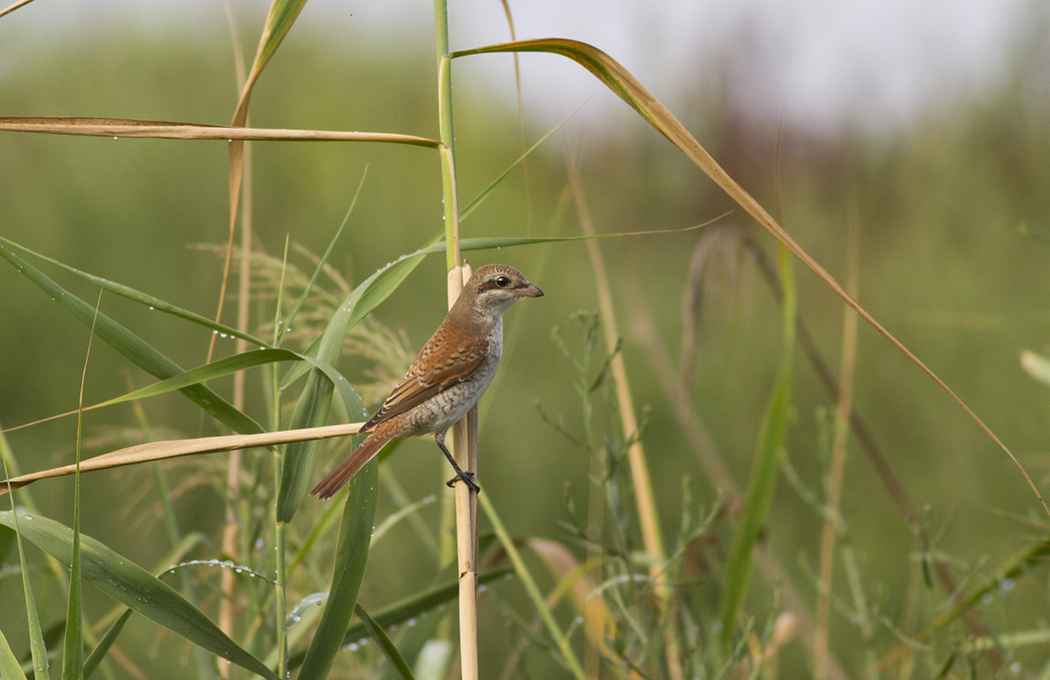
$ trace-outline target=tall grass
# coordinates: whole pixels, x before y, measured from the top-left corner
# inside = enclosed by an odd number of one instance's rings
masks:
[[[62,677],[449,677],[702,678],[795,677],[812,669],[820,677],[950,677],[964,673],[1011,673],[1015,663],[1047,677],[1050,666],[1033,654],[1050,643],[1037,618],[1012,615],[1008,592],[1048,554],[1043,517],[1033,516],[1026,545],[1004,558],[956,560],[898,478],[854,398],[850,355],[857,342],[847,324],[841,386],[809,331],[792,262],[800,261],[840,300],[943,389],[1012,459],[1014,455],[954,392],[879,322],[744,189],[652,94],[606,52],[570,39],[530,40],[457,50],[449,43],[446,3],[435,2],[436,139],[397,131],[361,132],[249,127],[254,89],[294,25],[304,2],[273,1],[254,58],[240,79],[231,125],[90,118],[1,118],[0,130],[109,137],[204,140],[227,147],[228,229],[210,249],[222,263],[215,316],[63,263],[0,235],[0,254],[19,275],[15,296],[37,288],[54,301],[41,315],[70,317],[79,325],[69,344],[102,342],[157,382],[76,410],[77,417],[133,403],[138,427],[101,455],[81,460],[78,432],[75,464],[47,466],[0,437],[10,510],[0,511],[0,558],[17,550],[18,564],[2,574],[22,587],[0,619],[0,672],[5,677],[50,677],[49,661],[62,656]],[[485,173],[478,199],[460,209],[461,163],[454,140],[453,64],[502,52],[542,52],[568,58],[597,77],[779,242],[776,268],[751,236],[734,229],[697,231],[691,276],[676,284],[638,262],[667,235],[655,229],[605,229],[589,204],[576,157],[553,189],[526,188],[553,204],[548,235],[516,235],[512,226],[461,234],[461,221],[496,198],[548,137]],[[364,468],[338,503],[320,504],[305,494],[322,469],[353,447],[358,425],[412,358],[414,345],[386,324],[408,325],[411,312],[450,305],[469,271],[465,254],[502,248],[499,257],[541,252],[529,277],[565,281],[543,259],[567,253],[574,240],[585,240],[589,258],[572,258],[572,285],[547,291],[586,309],[553,323],[517,323],[509,314],[506,360],[510,365],[549,345],[558,361],[531,362],[532,381],[555,383],[556,403],[539,403],[540,420],[519,406],[510,418],[490,420],[488,403],[451,434],[456,457],[473,470],[481,447],[480,480],[509,474],[517,488],[477,496],[461,484],[452,494],[389,452]],[[346,216],[312,250],[297,243],[316,234],[288,224],[281,257],[268,253],[259,234],[257,171],[268,167],[262,143],[291,140],[410,147],[418,174],[441,175],[428,238],[389,232],[361,216],[372,182],[363,177],[339,208]],[[744,465],[721,446],[706,424],[693,379],[713,305],[725,305],[748,275],[765,280],[764,307],[781,320],[766,334],[781,366],[741,391],[762,406],[741,436],[753,452]],[[848,504],[847,428],[876,471],[874,486],[915,536],[897,562],[913,564],[889,588],[905,595],[890,599],[863,557],[865,535],[852,527],[867,510]],[[144,549],[119,535],[100,541],[81,528],[92,504],[80,491],[93,476],[93,492],[135,508],[165,530]],[[165,341],[145,338],[146,322],[120,321],[116,304],[162,313],[165,332],[192,326],[210,341],[189,371]],[[799,392],[815,376],[838,407],[828,436],[799,444]],[[777,515],[778,499],[789,492],[805,510],[793,528],[822,536],[818,569],[795,559],[805,540],[779,542],[787,522]],[[148,403],[188,398],[196,423],[161,441],[145,414]],[[550,537],[523,533],[520,526],[553,488],[564,493]],[[653,318],[681,300],[681,356],[676,367]],[[33,502],[73,473],[72,528],[52,516],[56,502]],[[344,276],[335,260],[365,247],[382,248],[384,266]],[[427,255],[443,254],[447,278],[418,287]],[[222,519],[201,534],[195,504],[217,499]],[[669,430],[695,459],[683,474],[667,445]],[[608,267],[599,235],[635,250]],[[638,303],[637,283],[660,284],[663,299]],[[568,484],[559,464],[584,468],[583,485]],[[154,482],[116,469],[153,464]],[[105,606],[79,594],[83,580],[103,594]],[[1033,508],[1042,502],[1037,483],[1025,475]],[[520,491],[534,507],[516,508],[505,499]],[[238,339],[232,354],[215,360],[227,337]],[[581,228],[566,235],[562,226],[574,212]],[[1038,354],[1027,354],[1029,371],[1041,376]],[[238,301],[237,321],[227,322],[230,296]],[[557,440],[557,457],[533,445]],[[535,427],[549,430],[547,440],[523,434]],[[499,391],[529,392],[526,380]],[[625,356],[626,336],[642,355]],[[391,203],[411,200],[403,187]],[[656,399],[657,414],[638,406]]]

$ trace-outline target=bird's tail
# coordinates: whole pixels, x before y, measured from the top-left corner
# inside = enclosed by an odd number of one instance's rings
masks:
[[[322,500],[327,499],[334,495],[367,463],[393,438],[380,432],[375,432],[367,438],[332,472],[325,478],[312,490],[311,494],[319,496]]]

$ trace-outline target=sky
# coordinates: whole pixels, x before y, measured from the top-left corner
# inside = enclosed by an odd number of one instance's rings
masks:
[[[791,0],[509,0],[518,38],[569,37],[599,46],[618,60],[674,111],[675,97],[684,79],[702,80],[723,69],[744,69],[734,80],[738,107],[765,116],[781,114],[787,124],[816,133],[852,126],[877,132],[906,125],[924,111],[963,92],[986,88],[1004,76],[1015,41],[1034,30],[1050,28],[1050,4],[1036,0]],[[141,31],[169,32],[175,27],[225,21],[225,0],[38,0],[0,20],[0,46],[6,33],[61,39],[63,32],[82,31],[91,24],[131,24]],[[309,0],[299,21],[345,34],[347,40],[388,30],[392,40],[411,39],[433,43],[432,3],[418,0]],[[529,55],[524,63],[526,83],[531,78],[555,104],[552,117],[564,116],[580,105],[581,98],[602,88],[577,67],[555,63],[556,57]],[[510,34],[502,3],[496,0],[449,0],[451,42],[454,49],[509,40]],[[261,25],[269,3],[264,0],[230,0],[243,26]],[[506,80],[508,60],[488,59],[492,66],[467,66],[498,80]],[[9,55],[0,47],[0,78]]]

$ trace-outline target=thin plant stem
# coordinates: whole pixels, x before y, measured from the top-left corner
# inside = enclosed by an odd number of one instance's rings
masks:
[[[451,80],[451,63],[448,32],[448,12],[446,0],[435,0],[435,36],[438,79],[439,122],[441,147],[439,153],[441,163],[448,277],[448,302],[450,309],[470,275],[469,266],[461,266],[456,178]],[[460,663],[462,680],[478,680],[477,617],[477,493],[465,483],[457,483],[455,487],[456,534],[459,589]],[[451,431],[451,450],[462,470],[477,471],[477,411],[476,406],[466,418],[455,424]]]
[[[650,558],[649,569],[653,582],[653,588],[664,624],[665,659],[670,680],[683,680],[678,634],[674,621],[670,590],[664,579],[663,571],[666,555],[644,447],[640,440],[637,417],[635,412],[623,356],[615,350],[619,340],[608,276],[600,250],[595,240],[591,239],[586,242],[593,269],[606,338],[607,350],[611,356],[611,366],[625,439],[628,444],[628,457],[640,526],[646,552]],[[569,173],[582,230],[587,236],[595,233],[579,178],[578,168],[571,163]]]
[[[816,635],[814,645],[814,675],[817,680],[823,680],[828,677],[829,642],[831,603],[830,597],[833,575],[834,555],[836,548],[836,536],[840,528],[839,518],[850,414],[852,409],[852,395],[857,339],[857,314],[850,308],[846,308],[843,321],[843,340],[840,372],[841,378],[834,428],[825,517],[822,533],[815,617],[816,621]],[[857,252],[857,221],[855,213],[849,221],[848,269],[846,285],[847,292],[856,299],[858,292]]]
[[[857,442],[868,458],[886,492],[909,525],[921,544],[929,543],[928,528],[922,518],[920,509],[910,497],[891,467],[874,434],[856,409],[851,408],[849,423]],[[820,381],[832,396],[840,393],[839,383],[820,351],[800,314],[796,321],[799,345],[814,369]],[[753,255],[757,266],[779,305],[782,297],[779,277],[768,258],[756,242],[748,238],[744,240],[749,252]],[[941,560],[934,560],[932,566],[933,572],[945,593],[956,593],[959,586],[949,566]],[[987,630],[982,621],[980,612],[971,609],[966,612],[965,617],[974,635],[979,637],[987,634]],[[990,655],[997,654],[996,650],[991,650]]]
[[[519,54],[515,52],[513,56],[518,117],[521,151],[525,153],[527,149],[525,133],[524,109],[522,92]],[[526,233],[532,234],[531,192],[527,159],[523,158],[521,163],[522,175],[525,197],[525,215]],[[509,0],[501,0],[508,26],[511,41],[517,41],[515,26]]]
[[[513,540],[487,495],[481,495],[478,501],[515,571],[533,605],[541,617],[550,637],[556,644],[573,676],[578,680],[585,680],[586,676],[580,663],[572,649],[568,639],[555,620],[551,611],[531,574],[527,568]]]
[[[276,581],[275,589],[276,611],[277,646],[278,657],[277,670],[278,677],[288,678],[287,631],[285,623],[287,614],[286,595],[286,585],[287,579],[285,553],[286,546],[287,524],[276,520],[275,535]],[[276,479],[280,479],[281,458],[279,452],[274,455]]]
[[[604,572],[602,539],[604,528],[605,488],[606,480],[605,449],[602,434],[594,425],[592,392],[586,388],[587,376],[581,374],[584,424],[586,429],[590,463],[586,536],[587,540],[588,563],[592,565],[596,583],[602,582]],[[597,631],[596,637],[584,636],[584,668],[588,678],[599,678],[601,659],[600,643],[605,634],[604,606],[600,597],[591,596],[584,607],[585,629]]]
[[[251,223],[251,205],[250,142],[244,142],[243,151],[241,218],[241,259],[237,316],[237,329],[247,333],[248,319],[250,269],[249,264],[252,238]],[[242,452],[237,450],[230,453],[227,471],[227,493],[225,519],[222,537],[221,551],[228,559],[237,555],[239,528],[237,512],[240,501],[239,485],[242,457]],[[236,576],[232,570],[222,570],[220,586],[222,597],[220,601],[219,625],[222,630],[232,637],[234,631]],[[227,0],[225,4],[233,46],[238,91],[243,90],[247,77],[234,14],[231,3]],[[234,375],[233,394],[233,407],[241,411],[245,409],[245,372],[239,371]],[[235,348],[236,353],[242,353],[248,350],[248,342],[242,338],[237,338]],[[223,678],[229,678],[229,666],[220,664],[220,673]],[[235,222],[236,204],[231,204],[231,229]]]
[[[245,142],[241,212],[241,260],[238,284],[239,290],[237,317],[237,330],[247,334],[248,328],[250,293],[250,258],[252,237],[251,220],[251,175],[250,171],[251,151],[250,142]],[[242,450],[231,451],[227,472],[227,496],[225,524],[222,539],[222,553],[229,558],[235,557],[238,551],[239,527],[237,516],[240,499],[239,481],[241,472]],[[220,628],[232,637],[234,624],[236,575],[232,570],[223,570],[221,580]],[[241,412],[245,410],[245,371],[239,371],[234,374],[233,396],[232,405]],[[236,339],[235,350],[238,355],[246,352],[249,347],[248,341],[240,337]],[[220,666],[220,670],[227,678],[229,666]]]
[[[278,657],[277,670],[278,676],[283,679],[288,677],[287,628],[285,624],[287,614],[286,591],[287,568],[286,553],[287,524],[277,518],[278,507],[275,502],[274,507],[275,531],[275,593],[277,648]],[[283,254],[281,273],[274,315],[274,345],[279,344],[282,335],[283,295],[290,238],[286,237]],[[272,380],[273,428],[276,432],[281,429],[280,387],[280,377],[276,364],[272,370]],[[274,481],[277,485],[282,476],[282,455],[279,448],[274,448]]]
[[[456,541],[459,585],[459,611],[461,672],[463,680],[478,680],[477,619],[477,493],[465,483],[456,483],[455,488]],[[455,424],[451,430],[452,440],[451,450],[462,470],[477,471],[477,409],[475,405],[466,417]],[[471,273],[468,264],[451,270],[448,275],[449,305],[451,307]]]
[[[458,215],[455,180],[454,134],[451,83],[451,59],[449,55],[448,21],[447,0],[435,0],[435,37],[438,74],[439,131],[441,146],[439,153],[441,166],[444,210],[443,215],[446,239],[446,268],[450,271],[460,263]]]
[[[151,466],[157,488],[157,493],[164,518],[164,524],[172,547],[178,546],[183,537],[173,503],[173,497],[162,466],[154,461]],[[215,673],[210,663],[210,655],[202,648],[195,645],[193,655],[199,680],[204,680],[215,677]],[[180,570],[180,580],[187,599],[196,606],[200,605],[195,585],[191,573],[187,570]],[[141,402],[135,400],[132,404],[132,412],[147,441],[152,440],[151,429]],[[129,392],[134,389],[129,377],[126,385]]]
[[[698,411],[691,402],[676,399],[680,393],[676,370],[670,357],[658,339],[654,324],[641,305],[632,304],[635,314],[633,322],[634,334],[644,348],[652,372],[667,398],[674,406],[674,413],[701,467],[714,486],[720,488],[728,508],[739,507],[742,502],[743,493],[722,462],[722,458]],[[784,609],[797,613],[800,633],[810,646],[813,639],[814,622],[807,601],[803,598],[773,552],[760,544],[754,554],[754,560],[767,582],[779,584]],[[829,678],[840,680],[848,677],[832,656],[830,660]],[[734,519],[738,513],[730,510],[729,517]]]

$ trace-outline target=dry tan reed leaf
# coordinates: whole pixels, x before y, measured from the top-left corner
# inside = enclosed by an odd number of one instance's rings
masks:
[[[246,435],[233,435],[153,442],[129,447],[94,457],[81,462],[80,471],[85,472],[172,458],[181,456],[230,451],[249,448],[275,446],[300,441],[316,440],[355,435],[363,423],[346,424]],[[77,465],[68,465],[19,476],[5,481],[0,481],[0,495],[6,494],[9,490],[20,488],[40,479],[70,475],[76,473]]]
[[[33,0],[19,0],[19,1],[0,11],[0,18],[25,5],[29,4]]]
[[[1023,476],[1049,517],[1050,509],[1025,469],[1006,445],[991,429],[944,381],[848,294],[841,284],[801,247],[785,229],[744,189],[731,177],[661,102],[657,99],[625,68],[605,52],[591,45],[579,41],[557,38],[546,38],[495,44],[456,52],[451,56],[460,57],[475,54],[524,51],[553,53],[570,58],[588,70],[685,154],[782,245],[808,268],[850,307],[941,387],[965,412],[1007,455]]]
[[[132,138],[151,138],[203,140],[338,141],[395,143],[440,149],[440,142],[425,137],[388,133],[257,128],[129,119],[90,118],[76,117],[0,117],[0,131],[6,131]]]

